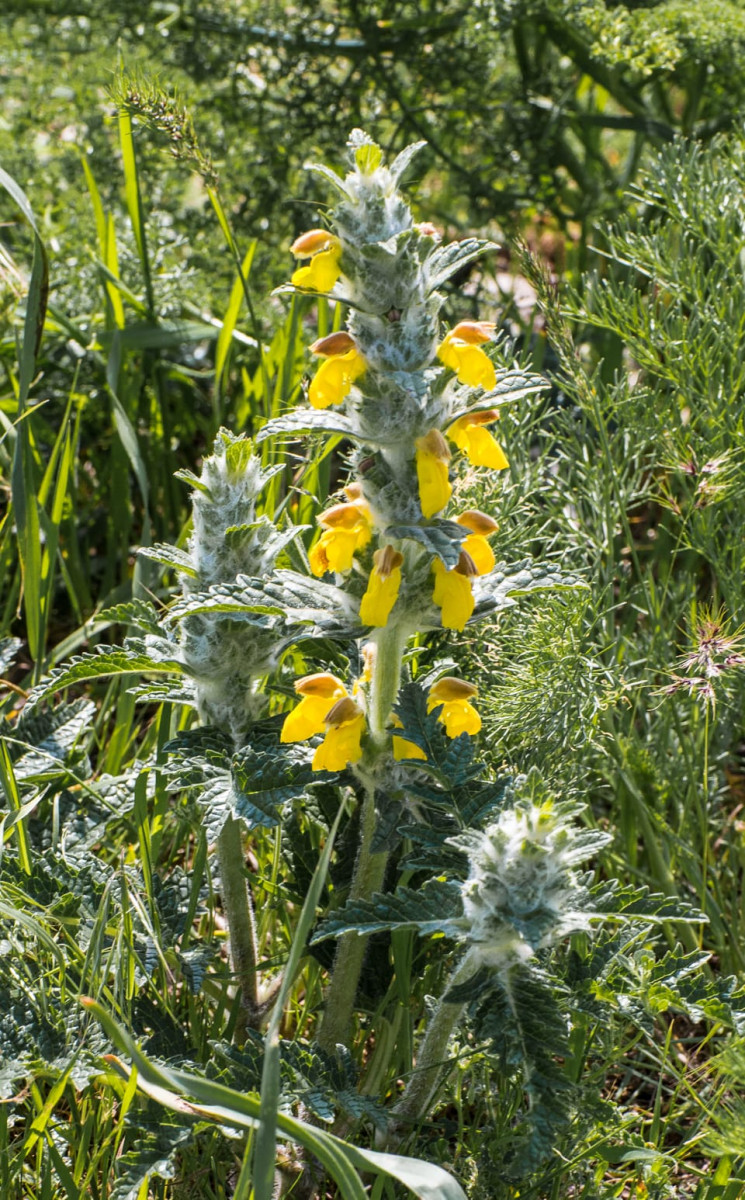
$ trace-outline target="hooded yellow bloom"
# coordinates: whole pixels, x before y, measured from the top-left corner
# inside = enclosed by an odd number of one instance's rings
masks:
[[[477,510],[468,510],[456,518],[457,523],[471,531],[462,543],[460,557],[455,567],[448,570],[439,558],[432,562],[435,579],[432,601],[441,608],[441,622],[443,627],[462,631],[473,612],[475,604],[472,591],[472,580],[474,576],[487,574],[494,568],[495,558],[487,539],[498,528],[497,524],[490,516]]]
[[[429,691],[426,709],[431,712],[440,705],[444,706],[437,720],[445,726],[447,737],[454,738],[465,732],[472,735],[478,733],[481,728],[481,718],[469,700],[477,695],[477,688],[472,684],[454,677],[444,677],[436,682]]]
[[[308,231],[295,240],[291,248],[293,255],[300,258],[310,257],[310,264],[300,268],[293,273],[290,281],[297,287],[322,292],[329,292],[341,274],[340,261],[342,250],[340,240],[326,230],[317,229]]]
[[[396,761],[400,761],[410,759],[426,760],[427,756],[425,752],[415,743],[407,739],[394,734],[392,740],[392,746],[393,756]],[[394,728],[403,728],[403,724],[399,717],[394,714],[392,721]]]
[[[312,353],[325,359],[311,382],[309,392],[309,401],[314,408],[321,409],[342,403],[348,394],[354,381],[362,375],[366,368],[365,360],[358,350],[353,338],[343,330],[315,342],[310,348]]]
[[[440,361],[455,371],[459,382],[474,387],[482,386],[486,391],[496,386],[496,373],[493,365],[480,346],[491,339],[495,327],[494,323],[464,321],[455,326],[444,338],[437,351]]]
[[[441,610],[441,627],[462,631],[473,612],[475,603],[472,591],[471,576],[478,574],[473,561],[462,551],[459,561],[455,568],[448,570],[439,558],[434,560],[433,567],[435,578],[433,601]]]
[[[312,770],[339,771],[348,765],[357,762],[362,756],[361,739],[365,729],[365,719],[363,711],[350,697],[346,696],[338,701],[327,714],[325,725],[327,731],[324,740],[316,750],[312,762]]]
[[[320,514],[317,519],[324,531],[320,539],[310,550],[309,559],[313,574],[320,577],[329,571],[345,572],[351,568],[355,551],[367,545],[371,537],[371,524],[369,507],[364,500],[360,499],[350,503],[338,504]]]
[[[296,693],[302,696],[300,703],[286,716],[281,732],[280,740],[284,743],[302,741],[324,731],[326,717],[339,699],[347,695],[346,689],[340,679],[329,673],[320,673],[303,677],[297,680],[294,685]]]
[[[509,465],[508,459],[497,441],[485,426],[497,420],[499,415],[495,409],[465,415],[454,422],[447,430],[447,435],[466,455],[472,465],[488,467],[497,470],[506,469]]]
[[[486,575],[495,568],[495,557],[492,549],[487,540],[498,528],[497,523],[488,515],[478,510],[467,510],[456,518],[457,523],[471,531],[462,544],[462,549],[472,559],[478,575]]]
[[[452,488],[449,481],[448,465],[451,455],[443,435],[437,429],[433,429],[416,441],[416,464],[420,502],[424,518],[432,517],[446,506],[452,493]]]
[[[382,627],[387,624],[389,616],[398,596],[401,584],[401,565],[403,561],[403,555],[387,544],[383,549],[376,551],[373,557],[373,568],[369,577],[367,589],[361,601],[360,610],[360,619],[364,625]]]

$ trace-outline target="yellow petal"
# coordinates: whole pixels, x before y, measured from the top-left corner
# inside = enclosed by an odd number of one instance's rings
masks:
[[[332,243],[329,247],[313,255],[308,265],[300,268],[293,273],[291,281],[296,287],[323,292],[330,292],[341,273],[339,262],[341,251],[341,245]]]
[[[302,741],[324,731],[326,716],[336,702],[335,697],[306,695],[300,702],[286,717],[281,730],[280,740],[284,743]]]
[[[310,551],[309,557],[312,573],[319,577],[328,571],[341,572],[347,571],[352,567],[354,552],[365,545],[370,539],[370,530],[366,522],[359,521],[352,529],[337,528],[325,530],[319,541]]]
[[[478,733],[481,728],[481,719],[477,711],[468,700],[452,700],[443,704],[443,708],[438,720],[444,725],[448,737],[454,738],[465,732],[471,735]]]
[[[358,761],[362,757],[361,738],[365,728],[365,719],[362,713],[350,720],[329,728],[321,745],[316,749],[312,762],[312,770],[317,771],[324,770],[338,771],[350,764]]]
[[[462,544],[462,549],[471,557],[479,575],[487,574],[493,570],[496,561],[493,551],[486,538],[477,534],[472,534],[465,538]]]
[[[508,459],[499,444],[488,429],[484,428],[483,424],[471,421],[467,415],[455,422],[447,431],[448,436],[467,456],[472,465],[489,467],[496,470],[506,469],[509,465]]]
[[[392,741],[393,756],[396,761],[400,761],[406,759],[417,759],[426,761],[427,755],[418,745],[407,739],[394,735]]]
[[[312,406],[318,409],[322,409],[342,403],[348,394],[354,381],[365,371],[366,365],[365,360],[354,347],[346,353],[326,358],[320,366],[310,385],[309,392],[309,400]]]
[[[496,373],[492,362],[480,347],[449,335],[441,344],[438,350],[438,356],[442,362],[456,372],[459,382],[474,387],[480,386],[489,391],[496,386]]]
[[[416,449],[416,465],[420,500],[423,516],[428,519],[446,507],[452,493],[447,463],[424,449]]]
[[[364,625],[382,627],[386,625],[391,611],[396,602],[401,584],[401,567],[394,567],[386,577],[382,576],[376,565],[371,572],[368,582],[367,590],[362,598],[360,608],[360,619]]]
[[[443,628],[463,630],[475,607],[470,578],[454,569],[448,571],[439,559],[434,562],[435,584],[433,594],[433,602],[441,608],[441,623]]]

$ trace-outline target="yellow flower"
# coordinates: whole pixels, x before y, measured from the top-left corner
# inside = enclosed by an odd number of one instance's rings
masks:
[[[284,743],[302,741],[324,731],[326,717],[337,701],[347,695],[346,690],[340,679],[330,673],[320,673],[303,677],[295,682],[295,692],[303,697],[300,702],[286,717],[281,732],[280,740]]]
[[[472,465],[488,467],[497,470],[506,469],[509,465],[508,459],[492,434],[485,426],[497,420],[499,415],[495,409],[465,415],[454,422],[447,430],[447,436],[465,453]]]
[[[484,575],[492,571],[495,565],[495,557],[487,538],[498,529],[497,523],[488,515],[478,510],[467,510],[456,518],[457,523],[471,531],[462,544],[462,549],[472,559],[478,575]]]
[[[309,559],[312,573],[319,577],[330,571],[344,572],[351,568],[355,551],[367,545],[371,537],[370,509],[362,498],[351,503],[338,504],[320,514],[317,519],[324,531],[320,539],[310,550]]]
[[[309,401],[314,408],[321,409],[342,403],[350,391],[353,382],[363,374],[366,368],[365,358],[358,351],[356,344],[350,335],[343,330],[317,341],[310,347],[311,352],[325,359],[311,382],[309,393]]]
[[[475,604],[472,591],[472,580],[474,576],[488,574],[495,566],[495,557],[487,539],[498,527],[496,522],[488,515],[478,510],[468,510],[456,518],[457,523],[471,531],[462,544],[458,563],[449,571],[438,557],[432,564],[435,577],[433,596],[434,603],[441,608],[441,622],[443,627],[462,631],[473,612]]]
[[[441,622],[443,628],[462,631],[473,612],[475,604],[471,583],[471,576],[478,574],[475,565],[468,555],[462,552],[455,568],[448,570],[439,558],[434,560],[433,567],[435,578],[433,601],[441,610]]]
[[[427,705],[427,711],[431,712],[440,705],[444,706],[437,720],[445,726],[447,737],[454,738],[465,732],[472,735],[478,733],[481,728],[480,716],[469,700],[477,694],[477,688],[468,682],[452,677],[444,677],[437,681],[429,691]]]
[[[444,438],[438,430],[432,429],[423,437],[416,440],[416,465],[420,500],[423,516],[427,518],[432,517],[446,506],[453,491],[449,481],[448,465],[451,455]]]
[[[299,237],[292,245],[291,251],[295,257],[303,258],[310,257],[310,264],[300,268],[293,273],[291,281],[296,287],[323,292],[330,291],[341,274],[339,262],[342,251],[341,243],[334,235],[325,230],[318,229],[309,231]]]
[[[490,340],[495,327],[493,323],[464,321],[455,326],[445,337],[439,347],[437,353],[441,361],[456,372],[459,382],[475,387],[480,386],[487,390],[496,387],[496,375],[494,367],[487,355],[480,349],[480,345]]]
[[[348,765],[357,762],[362,756],[361,739],[365,729],[365,720],[363,711],[350,697],[346,696],[338,701],[327,714],[325,724],[327,732],[323,742],[316,750],[311,764],[313,770],[339,771]]]
[[[374,565],[369,577],[367,589],[361,601],[360,610],[360,619],[364,625],[382,627],[386,625],[391,611],[397,599],[401,584],[401,565],[403,561],[403,555],[387,544],[383,549],[377,550],[373,556]]]

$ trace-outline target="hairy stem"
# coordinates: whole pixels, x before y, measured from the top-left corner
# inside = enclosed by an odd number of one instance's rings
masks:
[[[456,1023],[462,1012],[465,1002],[448,1002],[445,998],[450,990],[465,983],[476,972],[476,963],[468,952],[453,973],[429,1023],[424,1039],[417,1055],[416,1068],[401,1098],[392,1109],[395,1120],[394,1131],[399,1123],[417,1122],[425,1118],[442,1075],[442,1069],[446,1064],[447,1046]]]
[[[332,1054],[337,1044],[348,1044],[354,1003],[368,939],[355,933],[342,935],[338,945],[318,1038],[319,1045]],[[367,723],[376,746],[387,751],[388,729],[392,708],[399,690],[403,652],[408,636],[401,627],[392,626],[379,630],[376,639],[377,648],[373,673]],[[382,888],[388,853],[372,853],[372,847],[376,823],[374,787],[367,787],[361,813],[359,846],[349,899],[366,899]]]
[[[241,823],[239,819],[231,818],[224,825],[217,842],[220,871],[222,907],[228,924],[231,966],[240,989],[242,1002],[235,1035],[239,1042],[244,1040],[247,1029],[258,1025],[259,1007],[259,988],[257,970],[258,953],[253,905],[245,876],[245,861]]]
[[[337,1044],[348,1045],[355,997],[367,945],[368,937],[349,932],[340,938],[334,961],[334,965],[325,1003],[324,1013],[317,1040],[320,1046],[332,1055]],[[350,894],[351,899],[367,898],[382,887],[387,859],[387,852],[372,853],[371,849],[375,825],[375,811],[374,792],[367,791],[363,803],[361,817],[360,842]]]
[[[399,626],[387,626],[378,632],[375,640],[377,648],[371,688],[368,722],[372,736],[378,746],[385,744],[388,738],[387,730],[390,720],[392,709],[399,691],[403,653],[408,636],[406,631]]]

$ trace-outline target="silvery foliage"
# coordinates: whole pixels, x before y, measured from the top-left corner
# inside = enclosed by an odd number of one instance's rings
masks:
[[[576,869],[579,864],[597,853],[612,839],[605,833],[583,829],[577,822],[577,805],[547,801],[536,803],[528,796],[505,810],[481,832],[464,834],[449,841],[467,852],[470,872],[461,889],[463,917],[455,923],[466,937],[476,962],[500,973],[533,958],[539,952],[556,944],[571,933],[590,929],[592,918],[600,916],[592,903],[586,880]]]
[[[182,589],[186,598],[194,598],[223,583],[233,583],[240,575],[255,575],[260,578],[270,573],[278,554],[288,539],[265,517],[255,519],[256,500],[272,473],[263,471],[250,442],[223,429],[217,434],[212,455],[205,459],[200,479],[193,479],[193,529],[188,548],[191,570],[181,573]],[[184,663],[195,680],[196,704],[201,721],[231,734],[235,744],[241,745],[264,705],[256,689],[256,680],[273,669],[277,661],[277,644],[272,630],[247,622],[237,622],[219,613],[187,612],[180,623],[180,642]]]

